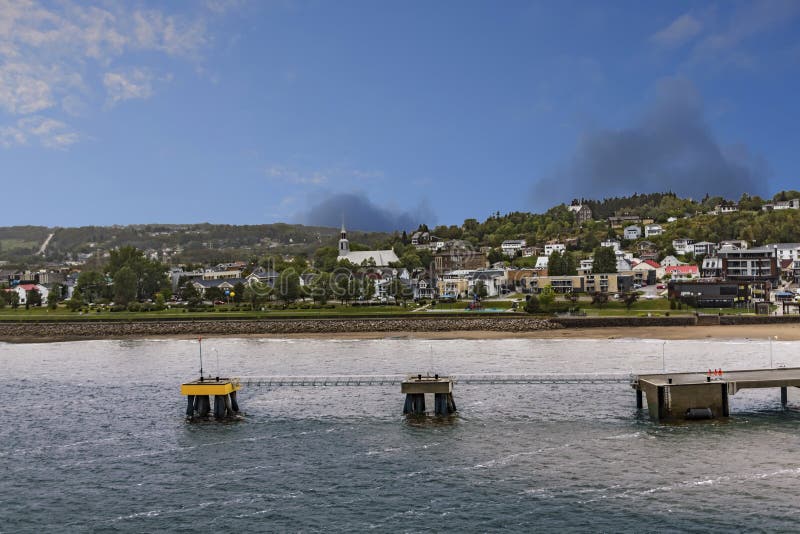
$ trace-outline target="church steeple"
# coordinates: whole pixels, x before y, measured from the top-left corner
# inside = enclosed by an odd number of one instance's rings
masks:
[[[342,224],[339,243],[339,255],[342,256],[346,255],[350,252],[349,247],[349,242],[347,238],[347,234],[343,220]]]

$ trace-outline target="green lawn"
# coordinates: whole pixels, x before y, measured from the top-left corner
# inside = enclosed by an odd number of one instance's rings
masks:
[[[34,248],[38,249],[41,245],[41,243],[34,241],[29,241],[18,239],[0,239],[0,251],[10,251],[16,249],[30,249]]]
[[[463,311],[472,302],[468,300],[461,300],[454,302],[438,302],[430,309],[447,310],[454,310]],[[482,304],[484,308],[489,308],[510,309],[512,306],[512,302],[507,300],[483,300]]]
[[[112,312],[105,310],[98,312],[94,310],[87,312],[71,312],[62,306],[52,312],[45,307],[26,309],[22,307],[16,310],[7,307],[0,310],[0,321],[57,320],[81,321],[86,320],[130,320],[189,319],[219,319],[232,318],[245,319],[298,317],[299,318],[333,318],[345,316],[394,316],[409,314],[415,308],[398,306],[376,306],[366,307],[338,306],[333,309],[270,309],[263,311],[238,311],[230,310],[225,306],[219,306],[214,311],[190,312],[180,309],[144,312]]]

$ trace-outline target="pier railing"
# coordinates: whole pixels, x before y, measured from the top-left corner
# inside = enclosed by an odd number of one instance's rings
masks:
[[[519,384],[612,384],[619,383],[630,384],[633,375],[627,374],[465,374],[448,376],[455,384],[470,385]],[[317,376],[266,376],[240,377],[240,382],[243,387],[266,387],[270,388],[281,387],[332,387],[355,386],[398,386],[410,375],[339,375]]]

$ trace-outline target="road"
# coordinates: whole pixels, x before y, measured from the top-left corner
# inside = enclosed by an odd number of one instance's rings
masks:
[[[49,243],[54,236],[54,233],[50,233],[46,239],[41,246],[37,254],[43,256],[45,255],[46,249]]]

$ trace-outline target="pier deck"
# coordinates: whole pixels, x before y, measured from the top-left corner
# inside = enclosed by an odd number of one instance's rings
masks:
[[[735,395],[739,390],[751,388],[781,388],[781,404],[785,407],[787,403],[787,387],[800,387],[800,368],[779,368],[732,371],[724,372],[720,375],[705,372],[693,373],[664,373],[640,375],[632,382],[632,386],[637,392],[637,406],[642,407],[642,393],[646,395],[649,413],[653,419],[660,421],[692,418],[704,414],[708,417],[727,417],[729,413],[729,395]]]

